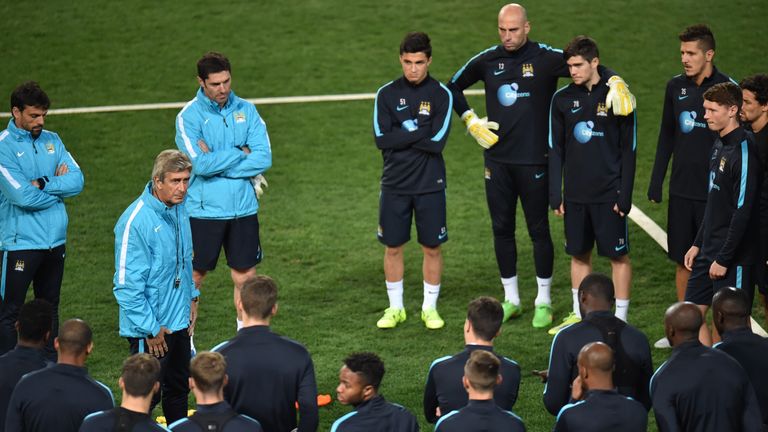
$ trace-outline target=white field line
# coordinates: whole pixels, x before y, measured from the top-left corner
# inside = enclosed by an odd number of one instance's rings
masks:
[[[95,113],[108,113],[115,112],[178,109],[182,108],[187,102],[162,103],[100,106],[53,109],[49,110],[47,114],[60,115]],[[246,100],[257,105],[284,104],[299,103],[332,102],[366,100],[375,99],[376,93],[359,93],[356,94],[318,95],[259,98],[252,98]],[[632,210],[629,215],[630,219],[643,229],[655,241],[661,246],[664,251],[668,251],[666,232],[657,224],[636,206],[632,205]],[[768,338],[768,335],[756,321],[752,318],[752,327],[754,332]],[[484,89],[474,89],[463,92],[469,95],[484,95]],[[0,112],[0,118],[10,118],[10,112]]]
[[[168,109],[181,109],[188,101],[183,102],[177,102],[123,105],[114,105],[52,109],[48,110],[48,114],[55,115],[120,112],[131,111],[163,110]],[[276,104],[309,103],[322,102],[335,102],[365,100],[371,100],[375,98],[376,93],[360,93],[358,94],[318,95],[257,98],[245,99],[257,106]],[[482,89],[473,89],[463,92],[468,95],[481,95],[485,93]],[[0,112],[0,118],[8,118],[11,116],[10,112]]]
[[[667,233],[655,222],[637,207],[633,204],[629,215],[630,219],[643,229],[650,237],[660,245],[665,252],[668,252],[668,248]],[[764,337],[768,337],[768,333],[750,316],[751,323],[751,327],[754,333]]]

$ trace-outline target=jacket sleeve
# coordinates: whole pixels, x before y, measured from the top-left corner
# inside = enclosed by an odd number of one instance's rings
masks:
[[[637,393],[637,400],[645,407],[646,411],[650,411],[652,404],[650,393],[650,380],[653,375],[653,361],[648,342],[644,334],[641,333],[639,337],[643,339],[637,342],[637,346],[641,347],[643,360],[640,366],[640,387]]]
[[[571,361],[568,354],[566,344],[562,338],[558,335],[553,339],[550,357],[547,382],[545,386],[543,397],[545,408],[553,415],[557,415],[562,407],[567,404],[570,399],[571,391]]]
[[[480,59],[483,53],[480,53],[472,58],[458,71],[454,75],[449,81],[447,85],[453,95],[454,104],[453,107],[456,113],[460,116],[470,108],[463,91],[477,82],[483,79],[482,63]]]
[[[247,155],[233,167],[224,172],[223,176],[231,178],[250,178],[266,171],[272,166],[272,160],[271,145],[267,130],[266,124],[254,107],[250,122],[248,133],[247,140],[244,144],[248,146],[251,152]]]
[[[671,87],[669,83],[666,89],[662,117],[655,158],[648,191],[648,199],[657,202],[661,202],[663,197],[662,188],[668,165],[674,149],[675,122]]]
[[[630,212],[632,204],[632,194],[633,190],[636,166],[636,153],[637,139],[636,110],[634,110],[631,116],[624,116],[618,117],[622,152],[621,153],[621,176],[620,191],[617,204],[620,211],[626,214]]]
[[[434,376],[433,377],[432,368],[430,368],[425,387],[423,399],[423,407],[426,420],[430,423],[435,423],[438,419],[436,412],[439,405],[437,395]]]
[[[420,127],[416,131],[410,132],[402,129],[396,119],[393,118],[387,105],[386,94],[381,94],[388,86],[383,86],[377,93],[374,104],[373,121],[374,137],[376,146],[381,150],[397,150],[411,147],[413,144],[429,136],[430,129],[425,127]]]
[[[675,394],[667,394],[668,391],[664,388],[659,388],[659,385],[653,386],[658,381],[652,381],[650,390],[654,414],[659,432],[676,432],[679,430],[675,407]]]
[[[139,202],[124,225],[119,222],[115,232],[116,237],[115,242],[116,267],[113,293],[125,317],[130,324],[131,330],[135,330],[144,335],[153,336],[158,334],[161,326],[153,312],[146,294],[146,289],[150,271],[150,248],[142,232],[142,228],[134,219],[143,203]]]
[[[202,132],[199,120],[193,114],[189,112],[191,106],[188,106],[177,115],[176,122],[176,135],[175,140],[177,147],[189,157],[193,165],[193,174],[205,177],[212,177],[221,173],[228,169],[237,165],[246,156],[243,152],[235,147],[216,150],[204,153],[198,145],[198,141],[202,139]],[[213,143],[206,143],[211,151]]]
[[[299,417],[298,432],[313,432],[317,430],[319,422],[319,418],[317,400],[317,390],[314,367],[311,359],[307,353],[308,361],[299,385],[298,393],[297,397],[299,406]]]
[[[735,209],[731,217],[730,225],[723,245],[714,260],[722,266],[730,267],[737,249],[744,239],[744,234],[748,229],[753,212],[753,207],[758,197],[757,193],[759,174],[759,164],[755,155],[745,139],[740,145],[740,158],[731,165],[733,186],[732,192],[733,202]]]
[[[61,176],[50,176],[49,181],[45,184],[44,191],[49,194],[65,198],[75,196],[82,192],[84,185],[84,176],[79,166],[70,153],[66,149],[59,139],[58,143],[60,156],[57,164],[57,168],[62,164],[66,164],[68,169],[68,173]]]
[[[48,208],[60,201],[60,199],[33,186],[15,162],[11,161],[2,153],[0,153],[0,192],[10,203],[27,211],[35,211]]]
[[[562,114],[557,107],[556,98],[553,97],[550,108],[549,131],[548,169],[549,173],[549,201],[551,209],[558,209],[562,202],[562,175],[565,137],[563,121],[564,122]]]
[[[428,153],[436,154],[440,154],[445,147],[449,132],[452,113],[453,97],[450,91],[442,84],[440,84],[441,89],[445,91],[445,97],[440,99],[442,103],[435,111],[436,115],[430,120],[429,127],[431,131],[430,136],[415,143],[412,147]]]

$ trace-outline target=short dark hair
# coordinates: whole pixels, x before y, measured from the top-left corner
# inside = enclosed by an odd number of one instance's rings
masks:
[[[494,387],[499,374],[500,364],[500,360],[493,354],[487,351],[481,350],[474,350],[471,354],[464,367],[464,374],[474,389],[485,392],[491,391]]]
[[[740,111],[743,100],[743,95],[740,87],[732,82],[723,82],[714,85],[704,92],[703,97],[706,101],[714,102],[720,105],[727,106],[727,107],[736,106]]]
[[[121,378],[122,376],[125,392],[129,395],[136,397],[144,397],[151,394],[155,384],[160,380],[160,362],[153,356],[146,353],[137,353],[127,358],[123,364]]]
[[[217,52],[207,52],[197,63],[198,77],[205,81],[210,74],[226,71],[231,72],[230,60],[222,54]]]
[[[420,32],[411,32],[406,34],[400,45],[399,51],[401,55],[405,53],[416,53],[423,52],[427,58],[431,58],[432,51],[431,42],[429,37],[426,33]]]
[[[731,287],[723,287],[714,294],[712,304],[713,309],[718,311],[728,318],[742,319],[747,320],[750,315],[750,300],[749,296],[744,290]]]
[[[60,351],[73,355],[80,355],[86,352],[87,348],[92,342],[93,333],[90,327],[85,321],[78,319],[69,319],[62,324],[57,338]]]
[[[343,362],[346,367],[351,371],[359,375],[362,379],[365,385],[372,385],[377,391],[385,373],[385,369],[383,361],[375,353],[367,352],[360,353],[354,353],[345,358]]]
[[[572,39],[563,51],[563,56],[566,61],[570,58],[576,56],[582,56],[587,62],[591,62],[595,58],[599,58],[599,50],[596,42],[591,37],[580,35]]]
[[[243,308],[246,314],[250,317],[264,319],[270,316],[273,308],[277,301],[277,285],[273,279],[264,275],[258,275],[247,280],[240,288],[240,296]]]
[[[679,35],[679,40],[682,42],[698,42],[701,49],[705,52],[709,50],[715,50],[716,46],[714,35],[709,27],[704,24],[695,24],[684,29]]]
[[[18,326],[18,339],[30,342],[41,342],[45,340],[45,336],[52,330],[53,316],[53,306],[47,301],[40,299],[34,299],[24,304],[20,309],[17,320]]]
[[[27,106],[40,108],[46,111],[50,106],[50,100],[46,93],[42,89],[36,81],[28,81],[16,87],[13,91],[10,98],[11,108],[18,108],[21,112]]]
[[[492,341],[498,333],[503,321],[503,309],[501,303],[493,297],[483,296],[471,301],[468,306],[467,313],[467,319],[471,324],[476,335],[486,341]]]
[[[226,360],[223,355],[217,352],[200,352],[191,360],[190,367],[190,374],[199,390],[205,393],[209,393],[216,392],[224,386],[224,381],[226,374],[227,365]]]
[[[764,74],[757,74],[744,78],[739,85],[743,90],[747,90],[754,93],[756,100],[760,105],[764,105],[768,104],[768,75]]]
[[[584,293],[588,294],[598,299],[611,303],[615,302],[614,293],[614,285],[612,280],[605,275],[598,273],[591,273],[583,279],[578,289],[580,295]]]

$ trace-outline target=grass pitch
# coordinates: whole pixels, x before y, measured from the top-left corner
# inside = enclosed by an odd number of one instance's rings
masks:
[[[495,18],[501,2],[424,1],[350,2],[319,0],[300,2],[231,1],[221,5],[201,1],[71,2],[56,0],[47,3],[0,3],[5,30],[0,40],[4,61],[0,94],[8,95],[15,85],[30,78],[39,81],[57,107],[184,101],[195,96],[195,61],[207,50],[220,50],[232,59],[234,91],[242,97],[254,97],[371,92],[400,74],[396,51],[403,34],[414,29],[429,32],[434,45],[432,75],[444,82],[475,53],[497,43]],[[427,370],[432,359],[462,350],[462,327],[467,302],[478,295],[501,295],[484,192],[481,149],[467,136],[456,116],[445,154],[448,172],[448,221],[451,240],[444,247],[445,271],[439,308],[447,324],[441,331],[426,331],[418,318],[421,297],[420,250],[413,244],[406,249],[405,295],[409,319],[393,331],[379,331],[374,325],[386,303],[382,266],[383,249],[375,237],[381,157],[373,144],[371,121],[372,101],[257,107],[267,122],[273,146],[274,166],[266,175],[271,183],[260,212],[265,259],[258,272],[273,276],[280,285],[280,311],[273,324],[275,331],[303,342],[313,354],[320,392],[333,394],[342,357],[351,351],[370,350],[381,354],[388,369],[381,391],[390,400],[403,404],[419,417],[423,430],[431,430],[422,417],[421,398]],[[677,33],[688,24],[709,22],[718,40],[716,66],[736,79],[768,69],[764,50],[766,10],[758,1],[706,2],[618,2],[554,1],[528,4],[532,39],[562,48],[576,34],[592,35],[600,45],[602,62],[622,74],[638,98],[639,139],[634,201],[663,227],[666,223],[666,205],[648,205],[645,195],[655,150],[665,82],[680,72]],[[83,169],[86,180],[84,193],[67,202],[70,218],[67,265],[62,295],[62,318],[81,317],[93,325],[97,347],[88,363],[91,374],[117,391],[117,376],[129,345],[117,336],[117,309],[112,293],[114,222],[148,180],[154,155],[173,145],[175,111],[161,111],[48,117],[47,128],[58,132]],[[542,384],[527,371],[546,367],[551,337],[530,327],[535,286],[531,248],[519,211],[519,276],[525,315],[505,325],[496,350],[517,361],[525,374],[515,409],[531,431],[549,430],[555,421],[541,405]],[[629,319],[654,341],[662,336],[662,310],[674,300],[674,270],[661,249],[634,224],[629,225],[635,277]],[[230,281],[223,259],[204,285],[196,343],[201,350],[235,334]],[[562,220],[550,218],[556,251],[553,293],[556,320],[570,309],[568,258],[563,252]],[[321,431],[350,409],[335,403],[321,410]],[[653,350],[657,367],[669,352]],[[473,96],[469,103],[483,113],[482,99]],[[597,259],[596,270],[609,271],[607,261]]]

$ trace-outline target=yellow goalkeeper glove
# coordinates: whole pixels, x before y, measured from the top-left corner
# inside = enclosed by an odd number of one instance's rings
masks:
[[[254,189],[258,199],[260,199],[263,194],[265,189],[269,186],[265,177],[261,174],[257,175],[258,176],[251,177],[251,183]]]
[[[614,115],[625,116],[631,114],[636,107],[636,100],[634,95],[629,90],[628,86],[620,76],[615,75],[610,78],[609,79],[607,84],[610,88],[606,98],[606,107],[609,109],[613,108]]]
[[[488,121],[487,117],[479,118],[471,108],[462,114],[461,118],[466,125],[468,133],[474,138],[475,138],[479,145],[486,149],[488,149],[498,142],[498,136],[490,130],[499,130],[499,123]]]

